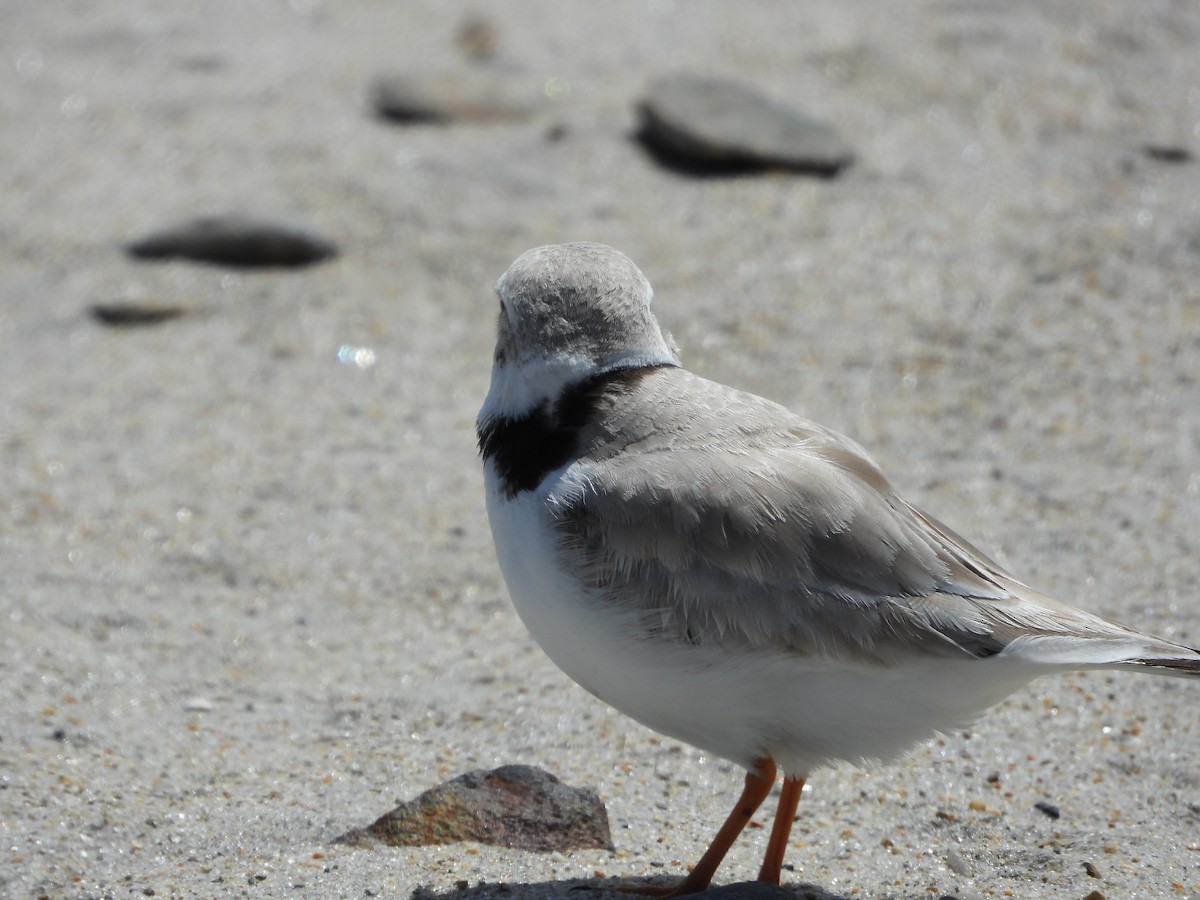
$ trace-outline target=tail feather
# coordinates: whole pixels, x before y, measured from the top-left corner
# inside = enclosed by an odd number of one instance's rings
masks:
[[[1109,625],[1108,633],[1100,636],[1073,634],[1041,635],[1024,635],[1010,642],[1000,655],[1059,670],[1115,668],[1181,677],[1200,677],[1200,650],[1125,629],[1116,625]]]

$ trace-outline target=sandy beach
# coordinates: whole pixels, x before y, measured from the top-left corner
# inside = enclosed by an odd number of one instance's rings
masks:
[[[1143,630],[1197,647],[1200,634],[1200,5],[1172,0],[1033,3],[658,2],[461,4],[116,0],[9,4],[0,41],[0,680],[0,895],[16,898],[223,897],[558,897],[582,879],[681,874],[701,853],[741,787],[740,769],[646,730],[578,689],[540,653],[511,608],[493,556],[473,432],[494,346],[494,281],[520,252],[540,244],[595,239],[629,253],[655,286],[657,314],[694,372],[762,394],[862,442],[904,494],[1041,591]],[[801,801],[784,880],[816,900],[1200,898],[1200,685],[1121,672],[1042,679],[992,710],[971,731],[940,736],[894,765],[816,773]],[[616,849],[537,854],[470,845],[352,849],[332,841],[454,774],[508,764],[538,765],[605,799]],[[638,101],[652,78],[678,71],[735,79],[836,128],[856,158],[833,178],[778,171],[703,176],[663,167],[635,139]],[[282,222],[337,244],[337,256],[302,268],[252,268],[131,257],[128,242],[184,220],[233,212]],[[517,112],[405,125],[374,115],[370,86],[390,73],[489,87]],[[767,835],[751,827],[717,874],[720,884],[753,879]],[[145,324],[102,322],[97,304],[172,311]]]

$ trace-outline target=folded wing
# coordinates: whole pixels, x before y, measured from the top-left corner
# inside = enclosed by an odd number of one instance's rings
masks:
[[[850,656],[868,664],[933,656],[984,657],[1010,652],[1057,667],[1104,665],[1155,665],[1197,672],[1200,658],[1194,651],[1130,631],[1037,594],[940,523],[903,501],[859,445],[769,402],[672,368],[652,373],[638,387],[653,394],[651,403],[627,404],[619,392],[607,399],[582,459],[568,471],[549,499],[567,554],[649,630],[686,641],[773,648],[801,654]],[[646,406],[671,412],[653,420],[635,418]],[[612,440],[617,432],[628,437],[620,446]]]

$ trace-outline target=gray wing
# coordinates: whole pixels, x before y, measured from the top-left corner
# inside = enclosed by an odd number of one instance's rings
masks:
[[[750,645],[823,655],[837,652],[876,661],[918,656],[988,656],[1022,635],[1112,628],[1107,623],[1035,594],[950,530],[900,499],[876,466],[855,443],[768,402],[672,368],[640,382],[637,397],[613,397],[596,424],[586,452],[550,499],[564,547],[594,586],[641,617],[646,627],[687,641]]]

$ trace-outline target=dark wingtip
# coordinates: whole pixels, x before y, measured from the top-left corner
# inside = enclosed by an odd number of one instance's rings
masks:
[[[1196,651],[1198,655],[1194,658],[1149,658],[1139,659],[1134,662],[1138,665],[1157,670],[1162,674],[1174,675],[1186,677],[1200,677],[1200,651]]]

